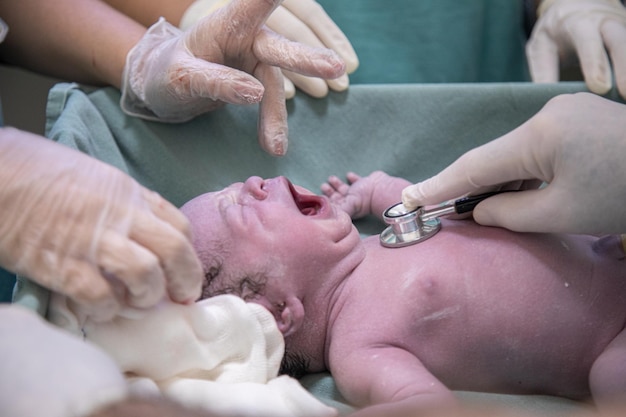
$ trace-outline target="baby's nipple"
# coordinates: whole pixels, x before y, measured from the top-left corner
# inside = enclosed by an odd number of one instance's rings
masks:
[[[592,248],[597,254],[615,259],[621,260],[626,257],[626,235],[622,234],[623,235],[608,235],[600,237],[592,244]]]

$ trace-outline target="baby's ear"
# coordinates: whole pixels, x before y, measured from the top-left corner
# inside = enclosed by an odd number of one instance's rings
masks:
[[[294,333],[300,329],[303,323],[305,313],[304,308],[300,299],[294,296],[292,296],[281,304],[277,305],[271,310],[276,320],[279,329],[285,338],[286,337]]]

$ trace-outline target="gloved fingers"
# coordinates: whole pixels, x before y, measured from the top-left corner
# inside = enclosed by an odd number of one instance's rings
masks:
[[[337,54],[328,49],[310,47],[301,43],[293,42],[267,29],[259,31],[253,45],[253,50],[256,57],[263,63],[308,76],[317,77],[324,79],[334,79],[339,77],[345,73],[345,64]]]
[[[287,100],[291,99],[295,97],[296,89],[294,83],[289,79],[285,73],[285,71],[283,71],[284,90],[285,98]]]
[[[172,301],[183,303],[190,303],[198,299],[200,295],[203,275],[200,263],[189,239],[182,233],[153,215],[134,216],[129,232],[129,238],[139,246],[131,246],[129,250],[134,249],[137,253],[135,257],[129,258],[133,263],[126,262],[125,269],[133,273],[139,280],[140,285],[149,281],[156,291],[162,294],[165,287]],[[146,295],[148,304],[154,304],[162,297]],[[123,248],[117,248],[117,253],[124,253]],[[139,289],[132,294],[140,294]],[[125,243],[130,246],[130,242]]]
[[[529,168],[523,162],[527,160],[536,161],[536,158],[524,156],[524,152],[528,152],[528,139],[533,135],[528,122],[499,138],[467,152],[437,175],[419,183],[406,187],[402,193],[402,200],[405,206],[413,208],[419,206],[438,204],[458,197],[463,195],[479,193],[499,185],[521,180],[532,179],[545,180],[540,172],[529,172]],[[536,166],[533,171],[541,171]]]
[[[296,16],[288,9],[284,7],[279,7],[269,16],[265,24],[271,30],[292,41],[303,43],[310,46],[321,48],[325,47],[331,48],[323,43],[313,31],[303,20]]]
[[[473,217],[476,222],[482,225],[504,227],[510,230],[521,232],[570,232],[571,227],[566,226],[575,223],[569,218],[570,212],[563,206],[564,199],[554,195],[549,186],[544,189],[523,191],[512,193],[504,193],[488,198],[477,205],[473,212]]]
[[[556,44],[545,31],[540,31],[536,33],[533,33],[526,45],[526,51],[527,59],[532,80],[538,83],[553,83],[559,81],[559,61],[558,48]]]
[[[181,65],[180,69],[177,74],[181,81],[177,89],[179,94],[195,99],[202,97],[207,99],[239,105],[245,105],[259,103],[264,93],[264,86],[256,79],[245,72],[222,65],[205,61],[202,59],[196,58],[188,61],[188,65]],[[213,103],[207,103],[206,111],[211,110]]]
[[[225,21],[228,25],[228,32],[234,39],[253,39],[256,34],[265,23],[269,17],[280,5],[282,0],[232,0],[227,4],[216,12],[224,12]],[[202,31],[206,31],[213,32],[215,29],[211,27],[205,27],[201,24],[199,28]],[[211,26],[215,23],[205,18],[202,22]]]
[[[270,28],[291,40],[301,42],[313,46],[325,47],[336,52],[346,64],[346,72],[350,74],[356,70],[359,64],[358,58],[351,43],[343,32],[328,15],[320,4],[313,0],[285,0],[282,4],[268,19],[266,24]]]
[[[325,81],[327,82],[329,88],[334,91],[339,92],[347,90],[349,86],[349,78],[347,74],[345,74],[335,79],[330,79]]]
[[[98,266],[109,276],[110,284],[115,287],[117,297],[124,300],[130,307],[145,308],[155,305],[165,295],[165,276],[160,264],[159,259],[152,251],[126,236],[113,231],[107,231],[102,235],[98,253]]]
[[[67,296],[75,303],[80,306],[80,310],[92,318],[96,321],[106,321],[111,319],[120,309],[120,305],[115,295],[114,289],[98,269],[97,271],[93,263],[73,258],[64,260],[62,271],[61,288],[56,288],[55,281],[51,283],[50,289],[57,291]]]
[[[279,68],[259,63],[254,74],[263,84],[266,88],[266,92],[259,106],[258,134],[260,147],[270,154],[276,156],[282,156],[286,154],[288,145],[288,137],[287,114],[284,91],[284,84],[282,72]]]
[[[169,224],[177,230],[185,235],[189,240],[192,237],[191,230],[188,218],[177,208],[158,193],[156,192],[142,187],[142,197],[147,202],[150,209],[158,218]]]
[[[626,23],[613,20],[608,20],[602,25],[601,29],[602,37],[609,53],[613,66],[613,72],[615,79],[615,83],[621,96],[626,99]]]
[[[328,85],[326,81],[319,78],[313,77],[308,77],[291,71],[283,70],[283,74],[285,75],[285,78],[289,79],[295,86],[307,94],[315,98],[321,98],[325,97],[328,93]]]
[[[579,61],[588,89],[597,94],[605,94],[611,89],[611,68],[608,56],[605,50],[602,36],[594,22],[591,22],[578,25],[572,36]]]
[[[192,28],[185,33],[184,45],[190,54],[208,62],[217,62],[226,64],[232,67],[236,67],[247,73],[251,73],[255,67],[249,52],[259,32],[267,29],[264,25],[268,17],[280,4],[282,0],[231,0],[225,6],[221,7],[196,23]]]
[[[332,45],[324,44],[311,29],[299,16],[294,16],[289,10],[284,7],[280,7],[271,15],[267,22],[267,26],[271,29],[290,40],[302,43],[312,47],[333,49],[335,52],[339,53]],[[345,91],[349,86],[349,77],[345,73],[338,78],[328,80],[323,84],[320,79],[309,77],[295,73],[286,71],[285,76],[290,79],[295,86],[313,97],[320,98],[327,96],[328,86],[335,91]],[[311,0],[303,0],[302,5],[298,0],[294,6],[301,12],[300,7],[307,3],[311,3],[314,8],[319,8],[324,16],[336,27],[332,21],[315,1]],[[345,58],[339,54],[342,59]]]

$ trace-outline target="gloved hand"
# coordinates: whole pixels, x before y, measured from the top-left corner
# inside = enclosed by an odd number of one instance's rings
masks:
[[[535,186],[526,191],[498,194],[479,203],[472,214],[479,224],[504,227],[516,231],[586,233],[593,234],[626,232],[626,213],[623,207],[626,200],[626,106],[588,93],[579,93],[574,95],[563,95],[550,100],[541,111],[519,127],[495,140],[468,152],[436,176],[405,188],[402,193],[402,202],[411,207],[434,204],[464,195],[481,193],[498,187],[513,189],[528,189],[528,181]],[[548,185],[539,189],[536,184],[545,181]]]
[[[128,395],[128,386],[121,371],[113,360],[102,350],[94,345],[47,322],[33,312],[15,304],[1,304],[0,309],[0,358],[0,387],[0,414],[4,416],[38,416],[55,417],[84,416],[103,407],[123,401]]]
[[[123,304],[142,309],[154,305],[167,294],[176,302],[191,303],[200,296],[203,275],[200,263],[191,245],[188,221],[176,208],[157,194],[146,189],[120,171],[88,156],[32,134],[4,127],[0,133],[0,265],[27,277],[52,290],[66,295],[77,304],[77,310],[97,321],[110,319]]]
[[[599,94],[606,94],[612,86],[611,63],[615,74],[617,88],[622,96],[626,98],[626,16],[626,9],[619,0],[542,0],[538,10],[538,19],[526,47],[526,51],[532,79],[536,82],[557,82],[559,78],[559,60],[567,66],[577,55],[587,87],[593,92]]]
[[[242,105],[260,102],[259,117],[259,140],[263,149],[274,155],[284,155],[287,149],[287,117],[281,68],[307,75],[335,79],[345,73],[345,64],[334,52],[289,41],[264,27],[265,21],[282,0],[234,0],[201,20],[189,30],[183,32],[162,20],[152,26],[140,41],[128,54],[122,86],[122,109],[129,114],[154,120],[181,122],[229,103]]]
[[[266,22],[267,27],[279,34],[291,40],[315,47],[328,48],[336,52],[344,61],[346,65],[346,74],[334,79],[326,79],[314,78],[285,70],[283,71],[284,77],[286,98],[292,98],[295,94],[295,86],[312,96],[320,98],[326,96],[329,88],[335,91],[345,91],[349,85],[348,75],[356,70],[359,64],[358,58],[350,42],[341,30],[315,0],[285,0],[269,17]],[[184,30],[190,27],[196,22],[216,9],[226,4],[231,0],[196,0],[185,12],[181,20],[179,27]]]

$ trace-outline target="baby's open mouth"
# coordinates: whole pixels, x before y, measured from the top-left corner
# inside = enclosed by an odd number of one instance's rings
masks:
[[[289,187],[295,203],[298,209],[303,215],[308,216],[314,216],[320,213],[324,207],[323,198],[312,194],[300,194],[296,189],[290,181],[289,183]]]

